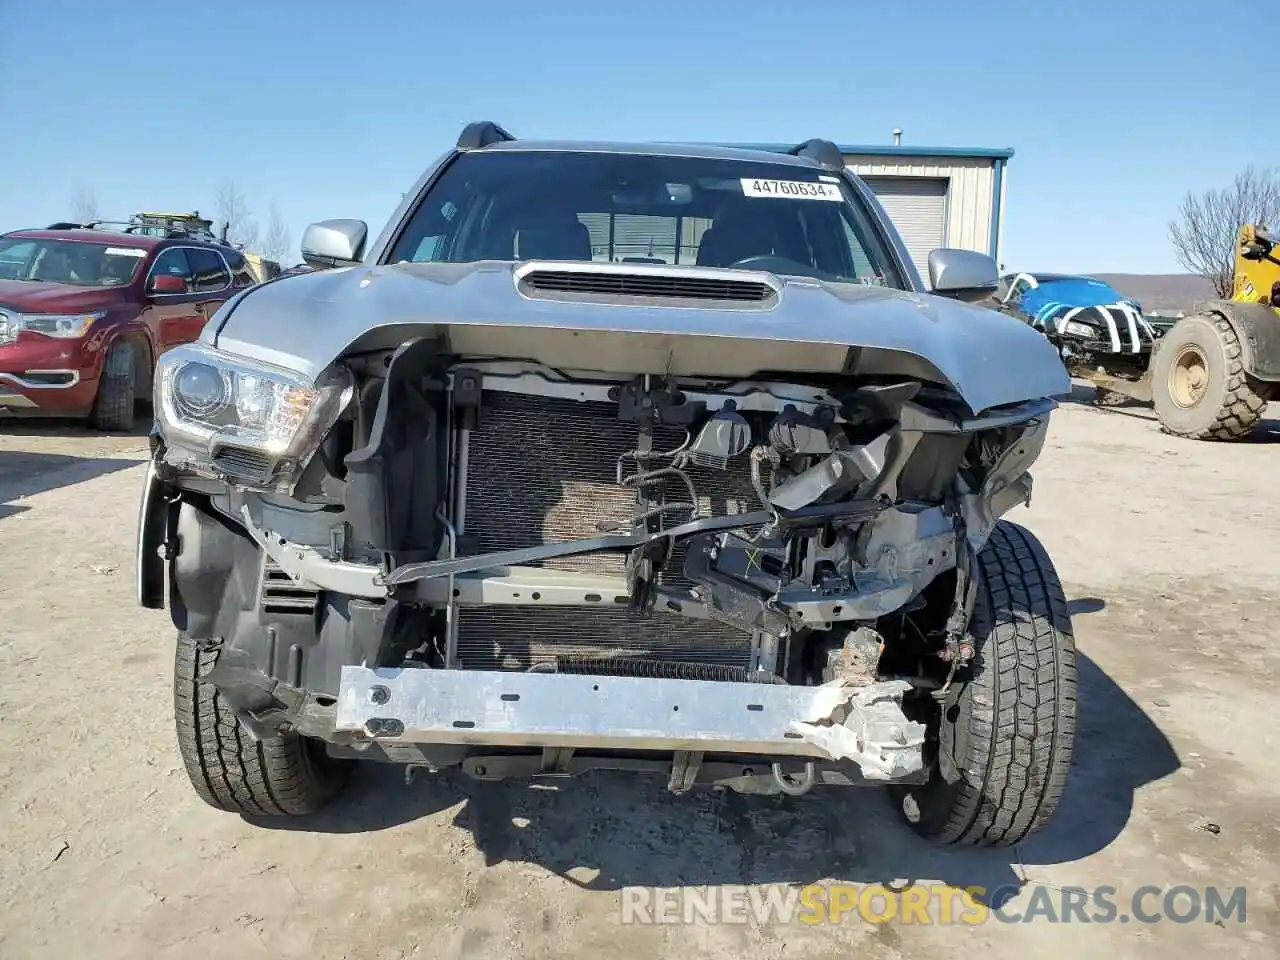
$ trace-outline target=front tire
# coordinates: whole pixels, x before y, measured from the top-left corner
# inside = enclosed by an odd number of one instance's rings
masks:
[[[132,346],[126,340],[120,339],[111,344],[103,364],[103,368],[90,417],[93,426],[99,430],[116,431],[128,431],[134,427],[135,389],[135,366]]]
[[[174,703],[178,745],[189,778],[198,795],[208,804],[220,810],[251,816],[300,816],[314,812],[343,787],[353,763],[326,756],[322,744],[292,732],[254,741],[212,684],[199,682],[216,664],[218,651],[202,651],[186,633],[179,633],[175,658]]]
[[[1266,409],[1266,398],[1244,370],[1241,346],[1236,332],[1225,318],[1214,314],[1197,314],[1180,319],[1163,338],[1153,363],[1152,384],[1154,408],[1163,430],[1173,435],[1191,439],[1237,440],[1249,434]]]
[[[1021,526],[1001,520],[977,559],[979,594],[968,632],[977,652],[969,677],[942,708],[939,725],[939,741],[949,747],[960,780],[948,784],[936,764],[926,785],[894,788],[893,795],[911,826],[922,836],[939,843],[1005,847],[1019,842],[1041,828],[1053,816],[1063,793],[1073,752],[1076,717],[1076,674],[1073,633],[1062,587],[1051,560],[1037,539]]]

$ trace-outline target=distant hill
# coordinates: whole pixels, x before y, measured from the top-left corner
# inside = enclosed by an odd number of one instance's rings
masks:
[[[1158,275],[1097,273],[1091,275],[1138,301],[1145,311],[1160,310],[1179,310],[1190,313],[1197,301],[1216,298],[1212,283],[1202,277],[1188,274]]]

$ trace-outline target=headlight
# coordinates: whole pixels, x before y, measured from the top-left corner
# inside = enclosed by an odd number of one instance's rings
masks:
[[[34,332],[53,337],[71,339],[83,337],[95,321],[105,316],[105,311],[96,313],[69,315],[35,314],[23,314],[10,317],[8,325],[10,339],[22,330]]]
[[[1074,321],[1070,321],[1063,325],[1062,333],[1066,335],[1092,339],[1098,339],[1101,333],[1094,327],[1090,325]]]
[[[226,354],[201,344],[188,344],[163,353],[156,366],[155,407],[159,430],[174,454],[170,459],[203,474],[231,477],[257,486],[288,489],[344,409],[352,393],[352,376],[341,368],[330,368],[314,383],[292,371]]]

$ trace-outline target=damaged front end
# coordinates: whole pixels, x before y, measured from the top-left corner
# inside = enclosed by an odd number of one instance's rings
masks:
[[[562,776],[597,767],[663,771],[677,793],[706,782],[744,791],[803,793],[816,783],[920,782],[941,763],[936,735],[938,706],[976,655],[965,634],[976,587],[974,558],[1001,514],[1030,497],[1029,468],[1043,444],[1053,400],[1035,400],[974,414],[947,387],[910,378],[788,374],[719,379],[568,372],[533,362],[460,356],[429,336],[386,350],[348,355],[310,387],[280,371],[241,367],[227,376],[205,347],[178,348],[163,363],[164,384],[186,377],[190,396],[169,390],[140,529],[139,595],[144,605],[161,606],[166,565],[175,622],[220,655],[208,678],[256,736],[286,729],[327,742],[330,753],[436,768],[458,764],[475,777]]]

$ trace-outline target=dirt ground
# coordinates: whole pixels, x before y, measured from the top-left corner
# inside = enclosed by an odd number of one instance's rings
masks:
[[[1079,649],[1081,723],[1075,764],[1062,809],[1047,831],[1012,851],[937,851],[913,838],[879,791],[818,792],[797,800],[706,793],[674,798],[655,779],[597,775],[557,791],[426,778],[406,787],[398,770],[373,766],[360,772],[349,794],[307,823],[255,824],[206,808],[189,788],[177,754],[170,710],[171,631],[166,615],[134,606],[132,566],[145,436],[103,437],[66,425],[0,425],[0,903],[0,958],[183,958],[603,957],[939,957],[982,952],[989,957],[1273,958],[1280,955],[1280,742],[1272,684],[1280,673],[1273,628],[1280,606],[1280,407],[1249,444],[1190,443],[1163,436],[1142,407],[1101,410],[1069,403],[1056,413],[1030,508],[1012,514],[1046,541],[1068,586]],[[826,880],[1021,887],[1004,908],[1016,916],[1044,891],[1113,885],[1122,914],[1139,886],[1247,887],[1246,922],[1081,923],[869,924],[848,916],[842,924],[621,925],[623,888],[813,883]]]

